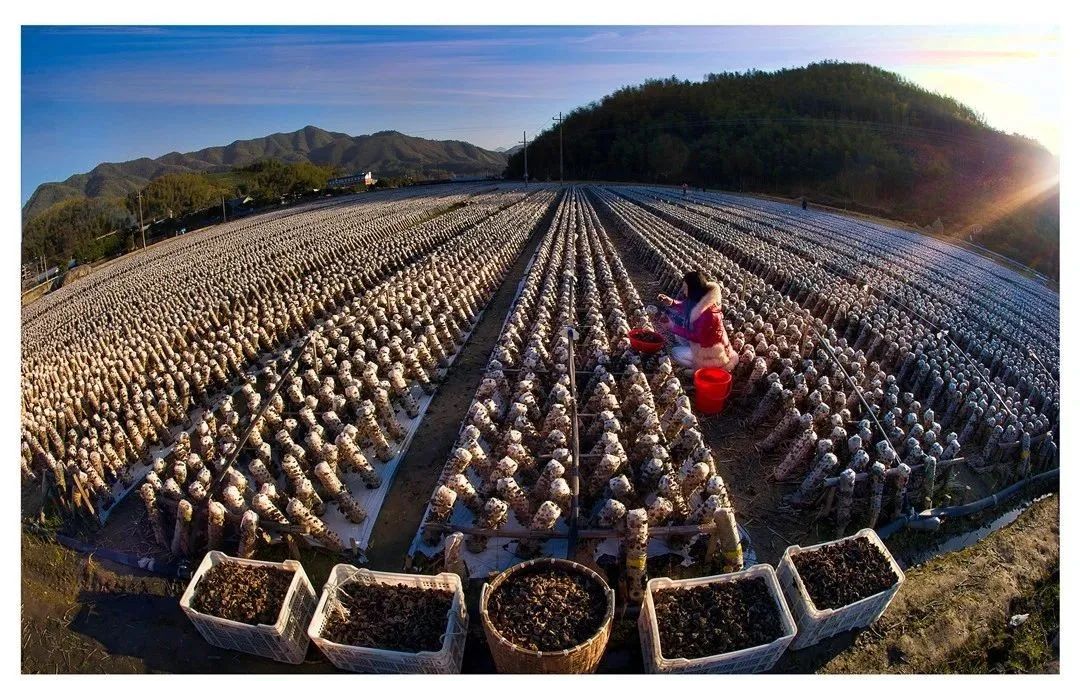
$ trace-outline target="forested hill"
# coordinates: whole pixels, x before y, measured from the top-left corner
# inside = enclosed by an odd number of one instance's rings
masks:
[[[346,172],[372,171],[378,176],[403,176],[408,174],[428,178],[441,178],[451,175],[484,175],[501,173],[505,166],[505,156],[461,141],[438,141],[408,136],[395,131],[386,131],[368,135],[352,136],[308,126],[295,132],[274,134],[261,138],[237,141],[225,146],[212,147],[189,153],[173,152],[155,159],[145,158],[117,163],[102,163],[89,172],[75,175],[62,182],[44,183],[38,187],[23,209],[23,222],[60,201],[75,198],[121,198],[144,187],[150,180],[169,174],[196,172],[223,172],[270,159],[289,163],[308,162]]]
[[[885,70],[868,65],[826,62],[780,71],[710,74],[704,81],[656,80],[625,88],[570,113],[564,124],[564,171],[567,179],[655,182],[709,187],[798,197],[927,226],[961,237],[975,231],[977,243],[1055,276],[1059,249],[1057,160],[1035,141],[990,129],[975,112],[955,100],[926,91]],[[536,179],[559,178],[559,133],[555,127],[538,136],[528,148],[529,174]],[[507,176],[521,177],[523,160],[520,150],[510,156]]]

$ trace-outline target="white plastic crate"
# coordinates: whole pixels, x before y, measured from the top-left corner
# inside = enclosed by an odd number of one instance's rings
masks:
[[[324,588],[313,618],[308,628],[308,635],[336,668],[361,673],[436,673],[447,674],[460,672],[468,627],[468,618],[463,587],[459,577],[451,572],[431,576],[371,571],[340,563],[334,567]],[[428,589],[437,589],[453,592],[446,630],[443,636],[443,647],[438,651],[404,652],[345,645],[321,637],[327,615],[335,608],[341,607],[337,598],[337,590],[344,582],[359,582],[365,584],[403,585]]]
[[[638,623],[639,632],[645,669],[649,673],[744,674],[765,672],[772,668],[786,650],[796,634],[796,625],[781,593],[774,569],[769,565],[756,565],[739,572],[692,579],[676,580],[657,578],[649,580]],[[777,607],[782,634],[776,641],[751,648],[695,659],[663,657],[653,597],[654,592],[667,589],[685,589],[720,582],[734,581],[744,579],[763,579]]]
[[[785,552],[779,564],[777,575],[798,627],[798,634],[792,645],[793,649],[805,648],[841,632],[869,626],[874,623],[887,608],[905,579],[904,574],[876,533],[871,529],[864,529],[849,537],[808,547],[790,546]],[[882,551],[898,580],[891,588],[837,609],[819,609],[815,607],[796,568],[792,559],[794,555],[816,550],[823,547],[863,536]]]
[[[270,658],[280,662],[299,664],[305,659],[309,640],[305,629],[314,612],[316,603],[315,592],[300,563],[291,559],[280,563],[235,558],[218,551],[210,551],[206,555],[191,580],[180,601],[181,608],[209,644],[215,646]],[[294,573],[277,620],[273,625],[252,625],[225,619],[195,611],[191,605],[198,582],[211,567],[224,562],[253,566],[277,568]]]

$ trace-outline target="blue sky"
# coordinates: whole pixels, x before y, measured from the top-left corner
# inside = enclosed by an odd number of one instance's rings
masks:
[[[550,125],[550,117],[650,77],[676,76],[696,80],[711,72],[798,66],[825,59],[868,62],[895,71],[924,87],[951,95],[979,111],[993,127],[1034,137],[1057,154],[1060,144],[1061,37],[1058,29],[1033,27],[478,27],[474,28],[374,27],[24,27],[22,33],[22,194],[24,202],[40,182],[61,180],[101,163],[189,150],[311,126],[358,135],[386,129],[437,139],[463,139],[487,148],[508,147]]]

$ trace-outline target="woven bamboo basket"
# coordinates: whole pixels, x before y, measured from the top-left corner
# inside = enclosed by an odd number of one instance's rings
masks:
[[[603,655],[610,635],[614,614],[614,592],[600,575],[588,568],[575,562],[560,559],[540,558],[518,564],[504,571],[482,589],[480,603],[480,614],[484,633],[499,673],[591,673],[595,671]],[[596,634],[586,641],[572,648],[559,651],[545,652],[532,651],[518,646],[506,639],[494,628],[488,613],[488,601],[492,594],[512,575],[523,570],[541,568],[547,566],[556,567],[583,574],[603,585],[607,598],[606,615]]]

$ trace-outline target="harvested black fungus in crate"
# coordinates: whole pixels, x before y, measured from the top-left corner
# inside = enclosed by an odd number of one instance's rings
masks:
[[[662,657],[669,659],[680,658],[694,659],[742,650],[773,642],[783,635],[779,611],[774,597],[764,580],[757,578],[745,578],[680,589],[671,588],[655,591],[653,596]]]
[[[295,573],[277,568],[246,565],[229,562],[221,562],[204,573],[197,585],[191,606],[197,612],[250,625],[262,624],[271,625],[276,623]]]
[[[812,602],[817,609],[836,609],[885,591],[894,585],[898,579],[887,558],[880,549],[863,536],[808,551],[797,553],[791,558]]]
[[[543,566],[515,573],[506,579],[488,599],[488,613],[495,630],[512,643],[522,648],[542,652],[552,652],[572,648],[592,638],[601,628],[607,613],[607,595],[603,586],[585,574],[550,566]]]
[[[368,584],[353,582],[342,585],[337,594],[337,601],[348,610],[347,614],[334,607],[328,614],[320,636],[332,642],[345,645],[412,653],[424,651],[433,652],[441,651],[454,593],[447,590],[412,587],[404,585]]]

